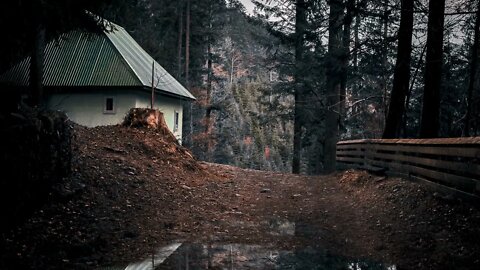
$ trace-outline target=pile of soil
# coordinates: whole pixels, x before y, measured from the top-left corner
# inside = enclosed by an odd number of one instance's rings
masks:
[[[70,145],[71,133],[71,127],[67,117],[64,113],[48,111],[30,107],[24,105],[12,112],[0,112],[0,132],[1,136],[0,145],[0,163],[2,167],[0,182],[0,211],[3,220],[0,224],[0,232],[5,232],[22,222],[40,205],[44,202],[53,186],[61,182],[63,178],[69,175],[71,166],[71,149]]]
[[[75,125],[73,132],[73,146],[72,175],[51,192],[47,203],[32,216],[25,224],[10,232],[2,235],[0,269],[91,269],[95,266],[142,257],[148,249],[155,247],[167,237],[166,230],[180,225],[175,222],[177,212],[181,212],[181,204],[192,186],[201,185],[207,181],[211,182],[224,181],[223,177],[213,173],[201,166],[195,159],[189,150],[179,145],[173,135],[167,136],[164,131],[165,126],[155,128],[147,127],[130,128],[122,125],[90,128]]]
[[[396,266],[397,269],[480,269],[480,208],[469,203],[436,194],[420,185],[397,178],[374,176],[362,171],[348,171],[326,176],[304,176],[242,169],[231,166],[199,162],[172,138],[161,134],[155,128],[116,126],[89,128],[74,126],[73,175],[50,195],[50,201],[21,226],[1,237],[0,269],[95,269],[101,266],[119,265],[150,257],[157,248],[175,241],[204,244],[215,243],[236,243],[257,245],[274,250],[318,250],[323,254],[332,253],[352,261],[374,261]]]
[[[364,171],[348,170],[339,175],[341,188],[349,193],[350,199],[358,205],[357,209],[378,233],[380,243],[375,247],[379,252],[387,254],[407,269],[476,269],[480,267],[480,210],[479,205],[463,201],[448,194],[439,193],[418,183],[410,182],[398,177],[373,176]]]

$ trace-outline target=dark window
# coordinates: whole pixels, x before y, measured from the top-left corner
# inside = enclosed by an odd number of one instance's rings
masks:
[[[177,131],[178,130],[179,122],[179,112],[175,111],[174,114],[174,131]]]
[[[114,113],[114,99],[112,97],[109,97],[105,98],[105,110],[103,110],[107,113]]]

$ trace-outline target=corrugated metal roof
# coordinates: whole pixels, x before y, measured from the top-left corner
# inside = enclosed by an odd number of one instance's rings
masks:
[[[27,58],[23,60],[5,73],[1,75],[0,76],[0,83],[5,83],[9,85],[22,86],[24,86],[28,84],[28,70],[30,61],[30,57],[27,57]]]
[[[63,35],[57,40],[48,43],[45,49],[45,72],[43,81],[45,86],[65,86],[69,87],[98,86],[131,86],[152,87],[152,63],[155,63],[155,69],[154,84],[157,90],[163,91],[178,96],[191,99],[195,99],[193,95],[187,90],[149,55],[140,46],[122,27],[113,24],[115,29],[101,34],[91,34],[78,31],[72,31]],[[28,86],[30,56],[28,57],[0,76],[0,83],[18,86]]]
[[[107,36],[130,66],[144,86],[151,87],[152,83],[152,63],[155,63],[154,74],[154,84],[158,90],[162,90],[181,96],[195,99],[195,97],[186,89],[172,76],[145,51],[141,47],[126,31],[125,29],[120,26],[114,24],[115,31],[107,32]]]
[[[43,83],[46,86],[138,86],[140,81],[119,53],[104,35],[83,33],[78,31],[73,31],[63,35],[57,40],[48,43],[45,49],[45,63]],[[13,85],[20,86],[28,86],[30,56],[21,62],[6,73],[0,77],[0,81]]]

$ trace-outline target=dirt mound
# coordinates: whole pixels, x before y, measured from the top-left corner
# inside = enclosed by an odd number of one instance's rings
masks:
[[[199,164],[188,149],[178,144],[175,138],[162,134],[161,130],[149,128],[131,128],[123,126],[108,126],[104,127],[98,127],[90,129],[82,127],[76,127],[75,134],[83,140],[82,147],[81,158],[84,156],[88,157],[92,154],[99,156],[104,156],[106,162],[101,166],[107,166],[111,162],[116,164],[125,163],[129,163],[129,167],[135,167],[134,171],[146,172],[152,169],[157,172],[161,172],[165,175],[180,174],[195,172],[202,174],[206,173]]]
[[[480,212],[478,206],[447,195],[441,194],[427,186],[396,177],[382,177],[371,175],[364,171],[350,170],[337,174],[341,188],[349,193],[349,199],[361,206],[362,217],[374,227],[381,237],[377,249],[379,250],[390,249],[391,254],[396,258],[397,263],[403,265],[403,269],[477,269],[480,261],[478,259],[480,238],[479,233]]]
[[[344,172],[339,175],[340,183],[349,186],[359,187],[374,183],[380,182],[386,179],[384,176],[375,176],[370,174],[366,171],[360,170],[352,170],[352,169]]]
[[[366,172],[356,171],[316,177],[249,170],[216,164],[198,163],[187,150],[159,132],[158,128],[115,126],[94,128],[74,127],[73,175],[50,196],[50,202],[33,215],[25,224],[10,233],[2,235],[0,250],[0,269],[96,269],[100,266],[118,266],[150,257],[157,248],[176,241],[194,242],[208,246],[212,243],[240,243],[289,250],[303,260],[302,250],[307,247],[325,253],[337,254],[354,262],[372,261],[398,265],[397,269],[479,269],[480,212],[478,207],[458,201],[441,199],[417,184],[397,178],[370,176]]]
[[[178,144],[173,135],[169,136],[164,134],[161,128],[144,127],[132,128],[120,125],[91,128],[73,125],[73,144],[72,175],[61,184],[57,185],[50,195],[48,203],[38,211],[22,226],[3,236],[0,242],[0,269],[92,269],[93,265],[104,264],[105,257],[98,255],[110,253],[107,249],[113,247],[117,250],[113,259],[117,261],[123,261],[122,256],[126,254],[133,257],[140,257],[144,255],[134,248],[156,245],[167,237],[166,231],[178,225],[176,213],[182,213],[183,202],[194,187],[224,181],[224,177],[217,175],[206,168],[195,159],[189,150]]]

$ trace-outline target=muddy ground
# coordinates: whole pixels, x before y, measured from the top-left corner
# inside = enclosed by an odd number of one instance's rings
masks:
[[[446,196],[442,196],[420,185],[397,178],[370,175],[362,171],[348,171],[326,176],[303,176],[241,169],[230,166],[197,162],[186,149],[154,130],[128,128],[120,126],[89,129],[76,126],[74,142],[74,174],[52,192],[48,203],[40,208],[24,225],[2,236],[0,269],[98,269],[102,267],[125,264],[143,259],[160,247],[179,241],[196,245],[210,245],[230,244],[264,248],[269,250],[316,251],[303,253],[303,259],[321,254],[353,262],[374,262],[388,269],[480,269],[480,207]],[[315,259],[311,265],[292,267],[298,269],[347,269],[346,264],[317,265]],[[378,269],[374,267],[363,267],[359,269]]]

